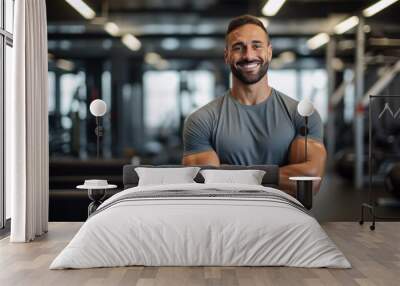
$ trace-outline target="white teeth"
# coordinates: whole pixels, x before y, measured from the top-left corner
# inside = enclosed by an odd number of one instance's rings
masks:
[[[260,64],[256,63],[252,63],[250,64],[246,64],[242,65],[243,68],[248,69],[252,69],[258,66]]]
[[[253,68],[257,66],[257,64],[248,64],[244,66],[248,68]]]

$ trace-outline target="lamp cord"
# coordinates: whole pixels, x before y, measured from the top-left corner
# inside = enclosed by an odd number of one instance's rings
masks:
[[[308,118],[306,115],[305,120],[305,162],[307,162],[307,143],[308,127]]]
[[[96,117],[96,129],[97,133],[96,131],[97,141],[97,161],[99,158],[99,130],[100,132],[99,127],[99,120],[97,116]]]

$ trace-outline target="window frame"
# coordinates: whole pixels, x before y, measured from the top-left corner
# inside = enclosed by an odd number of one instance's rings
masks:
[[[13,34],[7,31],[6,30],[6,18],[5,11],[6,5],[5,0],[0,0],[1,9],[0,11],[1,15],[0,28],[0,229],[9,228],[10,223],[6,223],[6,207],[5,172],[5,125],[5,99],[6,83],[5,79],[6,73],[6,53],[6,46],[13,48]],[[11,0],[13,7],[13,13],[12,17],[16,16],[14,10],[15,4],[15,0]]]

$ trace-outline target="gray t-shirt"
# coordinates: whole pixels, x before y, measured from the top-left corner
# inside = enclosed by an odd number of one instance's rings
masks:
[[[184,155],[188,155],[213,149],[217,154],[222,164],[243,165],[266,164],[276,164],[280,166],[288,164],[288,157],[291,143],[296,137],[301,136],[300,131],[304,125],[304,118],[297,113],[297,101],[272,88],[272,94],[264,101],[255,105],[243,105],[231,96],[230,91],[192,113],[185,121],[183,133]],[[317,110],[308,118],[308,131],[309,137],[322,143],[323,139],[322,122]]]

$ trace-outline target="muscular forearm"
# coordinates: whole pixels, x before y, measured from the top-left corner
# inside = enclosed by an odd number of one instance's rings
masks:
[[[288,164],[280,168],[280,189],[285,191],[290,194],[295,196],[296,192],[296,182],[289,180],[289,177],[294,176],[310,176],[323,177],[325,168],[326,156],[326,151],[323,144],[314,140],[310,140],[307,146],[309,151],[306,162],[304,148],[305,150],[305,142],[303,138],[293,141],[290,150]],[[320,189],[321,181],[313,181],[313,193],[317,193]]]
[[[280,181],[279,185],[280,189],[284,191],[293,196],[297,195],[296,194],[296,182],[289,180],[289,177],[296,176],[316,176],[321,177],[323,176],[323,172],[308,162],[304,163],[300,163],[287,165],[280,168]],[[313,184],[313,192],[314,194],[318,192],[320,188],[321,181],[314,181]]]
[[[182,160],[182,164],[186,166],[201,165],[209,165],[219,167],[220,165],[220,161],[217,155],[214,150],[208,150],[210,151],[206,151],[190,155],[184,156]]]

